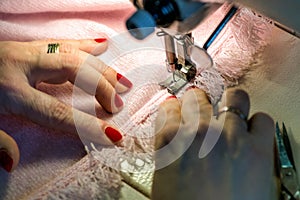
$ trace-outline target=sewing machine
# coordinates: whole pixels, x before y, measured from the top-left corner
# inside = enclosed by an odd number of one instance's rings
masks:
[[[140,33],[132,32],[133,36],[139,39],[143,39],[151,33],[150,30],[154,30],[153,27],[170,28],[174,28],[174,24],[178,21],[176,28],[181,33],[188,31],[194,28],[207,16],[209,16],[221,3],[213,3],[214,0],[204,3],[208,0],[199,1],[185,0],[131,0],[138,9],[126,22],[127,28],[130,30],[139,28],[152,27],[146,31],[140,30]],[[287,1],[274,0],[271,2],[267,0],[254,1],[248,0],[228,0],[225,2],[234,2],[234,5],[238,6],[242,5],[250,8],[270,18],[287,31],[299,37],[300,27],[300,21],[298,17],[299,16],[300,2],[296,0],[285,0]],[[220,2],[220,0],[216,1]]]
[[[275,0],[271,2],[266,0],[255,1],[247,0],[238,0],[233,3],[221,22],[214,27],[216,27],[203,46],[194,48],[194,43],[192,35],[190,31],[194,28],[214,12],[218,8],[223,4],[217,3],[205,3],[197,1],[173,0],[150,0],[138,1],[132,1],[138,9],[126,23],[129,32],[136,38],[140,40],[144,39],[149,35],[155,31],[154,27],[161,28],[157,35],[164,37],[164,41],[166,53],[166,63],[168,71],[172,72],[172,75],[164,81],[159,83],[162,87],[167,88],[170,93],[175,94],[184,86],[194,78],[198,72],[193,56],[193,49],[202,59],[206,60],[205,64],[209,65],[213,63],[206,51],[231,18],[234,16],[239,6],[244,6],[252,8],[256,12],[270,18],[270,22],[285,32],[299,38],[300,36],[300,22],[299,18],[300,2],[296,0],[291,0],[283,1]],[[287,192],[293,192],[284,196],[287,199],[300,199],[299,189],[296,192],[288,187]],[[295,175],[293,177],[286,173],[281,176],[281,179],[289,178],[287,186],[293,181],[293,187],[297,184],[297,179]],[[286,170],[285,165],[282,169]]]
[[[272,1],[272,5],[267,0],[263,1],[251,1],[243,0],[234,2],[223,19],[216,27],[214,31],[202,47],[194,45],[193,37],[190,31],[219,8],[223,4],[219,3],[206,3],[198,1],[180,0],[133,0],[134,5],[139,9],[127,20],[126,25],[131,35],[140,40],[144,39],[149,35],[154,32],[156,26],[162,30],[156,35],[164,37],[165,48],[166,52],[166,65],[169,72],[172,72],[172,75],[164,81],[159,83],[162,88],[167,88],[170,93],[175,94],[189,82],[194,79],[196,75],[200,73],[201,68],[210,67],[213,63],[211,57],[205,52],[214,41],[225,26],[236,13],[240,4],[248,6],[272,18],[272,23],[289,33],[299,37],[300,26],[300,22],[296,17],[300,7],[300,2],[293,0],[288,0],[291,2]],[[198,59],[193,58],[193,55],[197,55]]]

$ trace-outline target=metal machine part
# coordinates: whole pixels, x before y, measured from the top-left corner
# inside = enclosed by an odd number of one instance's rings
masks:
[[[187,52],[187,47],[194,45],[184,40],[185,36],[203,20],[218,8],[222,4],[209,3],[205,3],[199,0],[198,1],[186,0],[131,0],[137,8],[137,11],[126,21],[126,25],[130,33],[136,38],[142,40],[152,33],[155,29],[157,27],[161,28],[164,37],[167,61],[167,67],[168,71],[172,72],[172,78],[170,77],[166,80],[160,83],[161,86],[168,88],[169,92],[173,94],[177,92],[186,84],[194,78],[197,72],[195,68],[195,63],[192,62]],[[249,6],[263,12],[268,15],[293,27],[294,29],[289,28],[277,22],[273,22],[275,25],[289,33],[299,37],[300,21],[296,19],[300,4],[293,0],[287,0],[292,2],[296,5],[286,5],[283,1],[276,0],[274,5],[270,5],[267,0],[259,1],[237,0],[227,0],[235,3]],[[202,49],[207,50],[212,43],[216,38],[227,23],[235,14],[238,8],[232,4],[232,7],[205,43]],[[291,12],[276,12],[281,4],[286,11],[290,10]],[[181,34],[181,38],[177,36]]]
[[[213,62],[212,59],[205,49],[195,45],[193,39],[192,34],[178,35],[170,35],[163,31],[157,33],[158,36],[162,36],[164,37],[166,53],[166,66],[168,71],[172,73],[167,79],[158,84],[163,88],[167,88],[170,94],[175,94],[188,83],[194,80],[195,76],[201,73],[201,71],[208,68],[213,66]]]
[[[153,32],[155,27],[168,27],[183,33],[189,32],[199,24],[199,23],[213,12],[222,4],[218,3],[213,3],[214,1],[201,0],[131,0],[138,9],[136,13],[130,18],[126,22],[128,30],[132,30],[133,34],[136,31],[141,32],[138,39],[143,39]],[[263,15],[270,18],[274,25],[295,36],[300,38],[300,22],[299,17],[300,1],[296,0],[288,0],[284,1],[278,0],[273,0],[271,4],[269,0],[218,0],[218,2],[232,2],[236,7],[241,6],[246,6]],[[147,29],[144,34],[144,30],[133,30],[136,29],[142,29],[146,27],[151,27],[153,30]]]
[[[145,38],[149,35],[154,32],[154,27],[165,28],[170,28],[179,32],[182,34],[187,33],[194,28],[204,19],[221,6],[221,4],[215,3],[204,3],[200,1],[180,0],[145,0],[141,1],[133,0],[134,5],[137,7],[137,11],[126,21],[127,28],[132,35],[137,39],[141,40]]]
[[[190,51],[189,53],[190,46],[194,45],[193,41],[190,34],[184,35],[173,36],[161,31],[156,35],[164,37],[166,52],[166,63],[168,71],[173,74],[165,80],[159,83],[160,86],[167,89],[171,94],[175,94],[183,87],[189,82],[195,78],[197,71],[195,63],[193,63],[190,57]]]
[[[159,83],[160,86],[167,89],[171,94],[175,94],[189,82],[191,82],[200,71],[198,70],[213,66],[213,62],[211,58],[206,51],[210,46],[231,18],[232,18],[238,9],[233,5],[224,18],[216,28],[212,34],[204,44],[203,48],[194,46],[193,38],[191,33],[187,34],[179,35],[172,33],[168,33],[163,30],[156,35],[163,36],[165,45],[166,55],[166,65],[169,72],[172,72],[172,75],[165,80]],[[191,56],[192,56],[192,50],[193,46],[197,48],[198,58],[193,60]],[[204,63],[207,66],[203,66]]]
[[[199,56],[204,59],[204,62],[196,58],[196,63],[191,60],[191,47],[195,47],[193,39],[190,33],[186,32],[192,29],[207,16],[218,8],[221,4],[210,4],[185,0],[144,0],[142,4],[141,1],[134,1],[134,3],[138,9],[127,21],[126,24],[129,31],[136,39],[143,39],[153,32],[155,26],[160,27],[161,31],[156,35],[164,37],[165,48],[166,52],[166,62],[167,70],[173,74],[165,80],[159,83],[160,86],[167,89],[171,94],[175,94],[188,83],[192,81],[199,72],[196,67],[198,64],[198,68],[205,63],[205,60],[209,60],[208,65],[212,65],[212,60],[207,53],[201,54],[206,56],[204,57]],[[203,48],[197,47],[202,52],[206,50],[212,43],[231,18],[235,13],[237,9],[236,7],[232,6],[232,8],[219,25],[205,44]]]

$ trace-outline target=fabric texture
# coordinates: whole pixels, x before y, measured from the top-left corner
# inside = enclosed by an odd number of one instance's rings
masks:
[[[3,0],[0,4],[0,12],[7,13],[19,14],[24,13],[28,13],[33,14],[31,13],[52,12],[86,12],[86,11],[90,12],[94,11],[97,12],[115,10],[122,10],[132,8],[132,5],[129,0],[108,0],[104,1],[94,0],[83,1],[79,0],[66,0],[62,1],[58,0],[46,0],[41,2],[37,0],[25,1],[17,1]]]
[[[3,0],[0,4],[0,40],[9,40],[26,41],[51,38],[64,39],[98,38],[104,36],[109,37],[109,49],[99,58],[130,79],[134,85],[131,91],[121,96],[126,106],[120,113],[113,115],[106,114],[91,98],[79,92],[74,95],[74,88],[70,83],[56,86],[41,84],[38,88],[64,102],[89,113],[96,112],[97,116],[102,118],[115,125],[124,133],[124,147],[104,148],[95,144],[82,144],[79,137],[46,129],[25,120],[11,116],[1,116],[0,128],[7,132],[15,138],[20,148],[21,157],[20,166],[10,175],[0,170],[0,199],[118,199],[121,179],[120,172],[129,173],[153,172],[154,163],[152,156],[153,150],[154,122],[158,105],[170,95],[166,90],[161,90],[157,83],[169,76],[164,64],[165,58],[162,40],[154,35],[144,41],[139,42],[131,38],[126,31],[124,21],[136,10],[128,0],[111,0],[103,1],[89,0],[41,1],[33,0],[29,1]],[[268,43],[268,23],[263,19],[247,9],[240,9],[231,22],[208,51],[214,59],[214,66],[201,72],[193,84],[207,91],[213,103],[217,101],[225,88],[237,84],[239,79],[252,67],[258,62],[259,55]],[[219,18],[229,7],[225,5],[221,10],[196,29],[194,33],[196,43],[201,47],[212,30],[209,25],[215,23],[212,18]],[[241,26],[244,22],[248,25]],[[145,193],[149,194],[149,188]]]

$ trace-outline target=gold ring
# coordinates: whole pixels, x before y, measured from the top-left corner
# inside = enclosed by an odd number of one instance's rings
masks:
[[[221,109],[219,111],[217,116],[219,117],[220,114],[227,112],[231,112],[239,116],[242,120],[247,121],[247,116],[242,113],[242,111],[236,108],[228,106],[226,106]]]
[[[60,47],[59,43],[50,43],[49,45],[48,43],[48,48],[47,52],[48,54],[51,53],[59,53],[59,45]]]

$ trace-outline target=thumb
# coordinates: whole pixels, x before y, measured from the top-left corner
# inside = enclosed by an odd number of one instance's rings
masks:
[[[9,172],[13,171],[16,167],[18,165],[20,156],[18,147],[14,139],[6,133],[4,131],[0,130],[0,166],[8,172]]]

